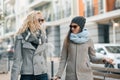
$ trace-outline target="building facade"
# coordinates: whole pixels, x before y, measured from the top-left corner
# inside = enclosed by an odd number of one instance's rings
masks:
[[[46,21],[47,30],[48,42],[53,43],[53,44],[55,48],[54,54],[55,52],[55,56],[60,56],[60,52],[62,47],[63,42],[66,36],[69,29],[70,22],[73,17],[79,15],[84,16],[87,18],[87,22],[86,27],[89,30],[91,38],[93,39],[94,43],[120,43],[120,37],[119,39],[120,33],[120,0],[23,0],[25,1],[19,0],[0,0],[0,5],[2,9],[0,9],[1,19],[0,24],[1,22],[0,28],[0,36],[2,39],[6,40],[7,44],[13,43],[14,42],[14,38],[13,36],[18,30],[21,26],[24,20],[24,19],[28,13],[34,10],[38,10],[42,11]],[[118,25],[113,25],[117,23]],[[4,23],[2,23],[3,20]]]
[[[21,26],[24,20],[24,19],[28,13],[34,10],[38,10],[42,11],[42,12],[44,16],[46,21],[47,31],[48,40],[49,42],[54,44],[55,48],[54,54],[55,52],[56,56],[59,56],[60,54],[60,52],[62,45],[63,42],[68,30],[70,21],[73,16],[78,15],[78,5],[75,5],[79,2],[76,0],[27,0],[23,1],[19,0],[1,0],[3,4],[4,20],[5,23],[0,30],[4,31],[3,32],[1,36],[1,40],[6,40],[7,44],[13,43],[14,41],[14,36],[13,36],[18,30]]]
[[[1,6],[0,9],[1,7],[1,12],[0,27],[0,42],[1,46],[2,44],[7,47],[7,45],[10,45],[14,43],[13,35],[15,30],[14,28],[15,26],[15,20],[14,5],[15,3],[14,2],[16,1],[12,0],[0,0],[1,4],[0,2]]]
[[[120,36],[120,13],[119,15],[120,11],[120,0],[79,0],[79,15],[85,16],[87,18],[87,22],[86,27],[88,28],[95,43],[120,43],[120,38],[117,36]]]

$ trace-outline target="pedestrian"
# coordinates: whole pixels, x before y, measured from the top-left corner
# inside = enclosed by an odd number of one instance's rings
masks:
[[[46,50],[48,48],[47,45],[47,41],[45,29],[44,23],[45,21],[43,16],[41,12],[39,11],[34,11],[30,13],[25,20],[22,27],[21,27],[17,33],[16,37],[15,46],[14,61],[11,74],[11,80],[18,80],[19,75],[20,73],[20,80],[48,80],[47,66],[46,53],[47,53]]]
[[[64,42],[61,54],[61,59],[59,65],[58,71],[55,77],[53,78],[56,80],[62,79],[61,78],[61,77],[66,66],[66,73],[65,80],[93,80],[93,75],[92,70],[90,65],[90,61],[96,63],[100,63],[107,62],[112,63],[113,61],[113,60],[108,58],[104,58],[96,57],[94,48],[92,39],[89,36],[88,30],[84,28],[86,21],[87,20],[83,17],[81,16],[77,16],[73,18],[71,22],[69,27],[70,27],[68,34]]]

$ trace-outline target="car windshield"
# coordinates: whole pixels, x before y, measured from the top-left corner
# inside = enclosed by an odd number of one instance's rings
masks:
[[[107,52],[114,53],[119,53],[120,55],[120,46],[106,46],[105,48],[109,51]]]
[[[104,51],[104,49],[102,48],[98,48],[97,47],[96,52],[99,53],[102,51]]]

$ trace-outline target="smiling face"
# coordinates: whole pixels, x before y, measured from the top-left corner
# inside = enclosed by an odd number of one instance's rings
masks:
[[[40,24],[40,26],[43,22],[44,24],[44,19],[42,15],[40,14],[36,14],[36,18]]]
[[[71,32],[75,34],[79,33],[81,30],[80,26],[75,23],[71,23],[70,28]]]
[[[33,32],[33,33],[40,29],[41,30],[42,30],[42,26],[45,21],[44,22],[44,18],[41,12],[37,11],[36,11],[32,13],[28,16],[27,20],[28,19],[29,26],[28,26],[31,32]]]
[[[40,30],[44,32],[45,32],[41,27],[42,25],[43,27],[44,21],[45,23],[44,18],[41,12],[39,11],[33,11],[29,13],[26,17],[23,23],[23,24],[17,33],[18,34],[24,33],[27,29],[30,29],[30,32],[34,33],[35,32],[38,30]]]

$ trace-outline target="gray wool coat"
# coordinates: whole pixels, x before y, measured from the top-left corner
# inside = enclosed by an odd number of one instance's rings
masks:
[[[15,48],[15,54],[14,61],[11,74],[11,80],[18,80],[19,73],[20,74],[29,74],[27,75],[31,74],[38,75],[42,74],[47,73],[47,63],[46,56],[47,52],[46,49],[48,48],[47,43],[43,43],[42,45],[39,44],[37,49],[33,47],[34,46],[30,43],[25,41],[21,35],[19,35],[16,37]]]
[[[93,80],[93,75],[90,63],[90,61],[92,62],[99,63],[103,63],[103,62],[102,58],[98,58],[96,57],[94,48],[92,40],[91,39],[87,42],[82,44],[77,44],[70,42],[69,47],[68,45],[68,49],[65,45],[65,42],[63,45],[61,56],[61,58],[57,74],[56,75],[56,76],[61,77],[65,68],[66,65],[66,75],[65,80]]]

